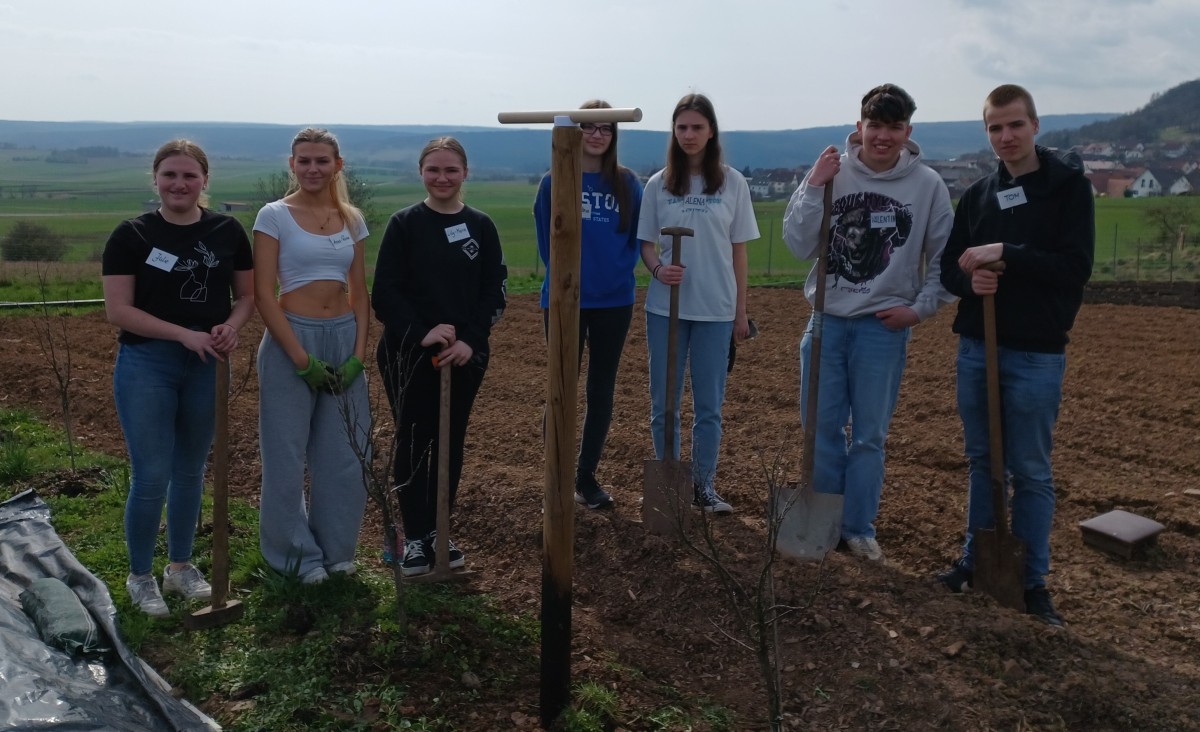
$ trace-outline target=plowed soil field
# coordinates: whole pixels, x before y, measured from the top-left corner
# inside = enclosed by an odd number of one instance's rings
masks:
[[[908,366],[888,446],[887,475],[877,533],[887,562],[873,565],[836,552],[823,566],[778,563],[775,580],[781,602],[799,608],[780,623],[788,727],[806,730],[1200,730],[1200,313],[1195,285],[1145,298],[1134,288],[1092,292],[1073,333],[1054,460],[1058,497],[1049,585],[1067,627],[1057,630],[998,606],[984,595],[950,595],[931,579],[957,555],[964,527],[966,467],[954,397],[952,306],[914,330]],[[671,702],[669,688],[703,696],[736,710],[736,729],[762,729],[766,717],[762,678],[753,655],[731,640],[732,613],[711,571],[684,548],[645,534],[638,521],[644,459],[650,457],[644,323],[639,306],[623,359],[612,431],[598,476],[618,501],[614,512],[577,512],[573,678],[609,684],[632,709],[652,710]],[[480,577],[476,589],[491,594],[508,610],[536,615],[541,591],[542,405],[546,391],[546,350],[536,297],[516,295],[493,335],[493,359],[472,418],[454,536]],[[740,348],[728,389],[717,488],[738,510],[713,528],[733,572],[752,573],[763,556],[765,464],[782,455],[788,479],[799,477],[798,340],[810,310],[796,290],[760,288],[750,292],[749,306],[762,334]],[[68,317],[75,377],[72,386],[77,435],[90,449],[125,454],[110,394],[115,335],[100,313]],[[0,406],[29,408],[59,421],[57,390],[40,359],[30,319],[0,317]],[[256,318],[245,330],[235,358],[235,395],[231,408],[233,493],[254,502],[258,492],[256,386],[251,364],[262,326]],[[522,678],[488,694],[495,670],[475,669],[485,688],[476,702],[457,709],[438,706],[436,716],[459,721],[463,730],[530,728],[537,716],[538,678]],[[1165,524],[1156,547],[1128,561],[1084,545],[1078,522],[1119,507]],[[372,512],[363,530],[363,569],[377,566],[380,521]],[[409,679],[415,712],[454,679]],[[630,715],[625,729],[657,729],[644,716]],[[207,700],[207,710],[222,717],[221,699]]]

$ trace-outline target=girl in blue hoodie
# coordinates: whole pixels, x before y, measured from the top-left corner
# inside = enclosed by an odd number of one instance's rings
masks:
[[[592,509],[611,508],[614,501],[594,478],[611,422],[617,370],[632,317],[635,294],[634,272],[641,249],[636,235],[643,186],[632,172],[617,162],[617,126],[613,123],[581,123],[583,139],[582,221],[579,350],[581,360],[585,344],[589,349],[589,368],[586,379],[586,412],[577,465],[575,501]],[[547,323],[551,212],[551,178],[548,173],[541,181],[534,205],[538,249],[548,271],[541,290],[541,306]],[[582,109],[611,108],[610,104],[600,99],[583,103]]]

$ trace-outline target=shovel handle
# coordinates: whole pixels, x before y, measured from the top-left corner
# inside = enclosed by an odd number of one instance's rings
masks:
[[[822,347],[823,322],[828,256],[832,238],[831,224],[832,192],[833,182],[829,181],[825,185],[818,257],[816,267],[816,289],[814,297],[812,334],[810,340],[809,375],[805,416],[805,424],[801,470],[803,485],[811,487],[814,470],[820,366]]]
[[[996,533],[999,538],[1009,533],[1006,499],[1006,477],[1003,433],[995,298],[993,294],[982,295],[985,347],[989,438],[989,460],[991,468],[992,502]],[[985,265],[986,269],[999,272],[1005,268],[1002,261]]]
[[[449,537],[449,528],[450,432],[452,366],[448,363],[440,368],[439,409],[439,431],[437,457],[438,480],[437,485],[437,506],[436,527],[437,533],[434,550],[435,556],[435,568],[444,569],[449,567],[448,549]]]
[[[677,338],[679,314],[679,284],[670,285],[668,332],[667,336],[665,385],[666,389],[665,410],[663,425],[664,434],[663,441],[664,456],[668,459],[675,459],[673,446],[675,427],[675,414],[677,409],[676,390]],[[672,237],[672,248],[671,265],[682,265],[682,238],[694,236],[694,230],[686,227],[664,227],[659,230],[661,235]]]
[[[213,511],[211,608],[218,609],[225,607],[229,585],[228,526],[228,452],[229,419],[228,400],[230,388],[231,356],[227,356],[225,361],[216,361],[215,366],[216,375],[215,392],[215,415],[213,451]]]

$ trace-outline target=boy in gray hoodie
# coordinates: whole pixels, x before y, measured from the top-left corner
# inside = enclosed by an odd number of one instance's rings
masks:
[[[948,190],[938,174],[921,162],[920,148],[911,138],[911,117],[917,107],[906,91],[891,83],[869,90],[862,100],[860,117],[841,154],[833,145],[823,151],[789,202],[784,219],[784,239],[790,251],[799,259],[814,259],[827,232],[820,231],[825,186],[833,185],[830,224],[832,236],[826,280],[818,283],[815,267],[805,284],[805,296],[813,303],[817,287],[825,287],[825,297],[813,485],[816,491],[844,496],[842,535],[851,553],[877,562],[883,558],[873,525],[879,510],[884,474],[884,447],[901,382],[912,327],[930,317],[940,306],[956,299],[939,283],[940,259],[954,219]],[[811,320],[801,342],[801,416],[806,414],[812,332]]]

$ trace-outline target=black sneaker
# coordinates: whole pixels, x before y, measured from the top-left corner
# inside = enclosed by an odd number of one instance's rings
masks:
[[[576,477],[575,499],[576,503],[583,505],[590,509],[608,509],[614,507],[614,502],[612,498],[598,483],[592,474],[581,474]]]
[[[694,493],[693,508],[707,513],[724,514],[728,514],[733,512],[733,507],[716,493],[712,487],[704,488],[694,483]]]
[[[1046,624],[1060,627],[1064,625],[1063,618],[1054,610],[1049,591],[1043,586],[1029,589],[1025,591],[1024,598],[1026,613],[1034,616]]]
[[[951,591],[955,593],[961,593],[973,588],[973,571],[963,566],[962,558],[954,562],[949,570],[937,575],[937,580]]]
[[[421,539],[414,539],[405,541],[403,559],[401,564],[402,576],[413,576],[428,573],[431,569],[432,563],[431,558],[432,554],[428,552],[425,540]]]
[[[452,539],[448,539],[448,564],[450,569],[457,569],[465,566],[465,556],[463,552],[457,548]],[[436,558],[436,529],[425,538],[426,545],[425,549],[434,561]]]

